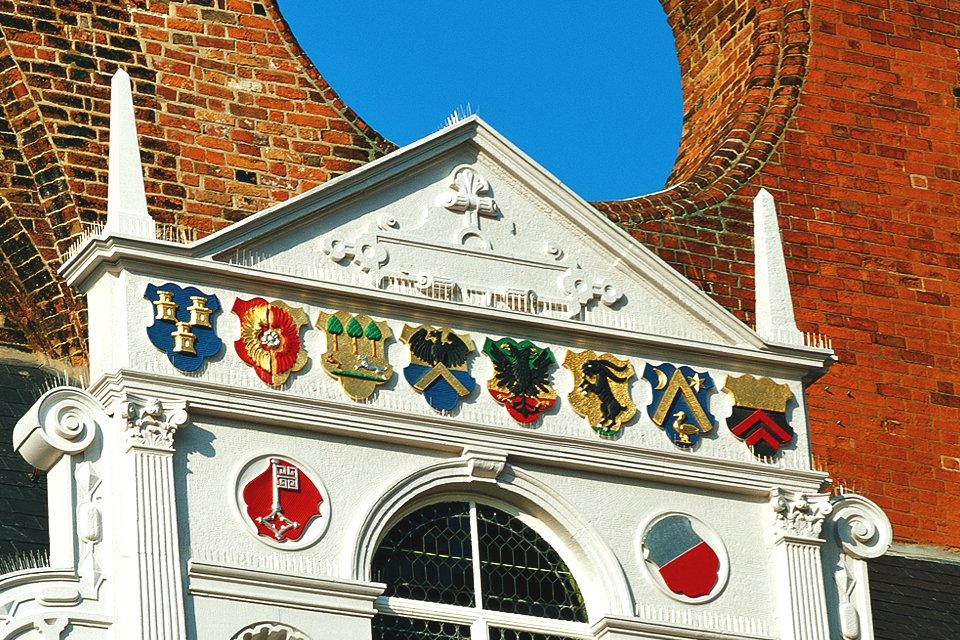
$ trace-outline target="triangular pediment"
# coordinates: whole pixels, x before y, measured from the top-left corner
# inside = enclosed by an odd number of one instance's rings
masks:
[[[267,210],[194,246],[201,257],[293,276],[451,302],[464,307],[490,308],[578,322],[652,335],[729,345],[760,345],[755,334],[696,287],[586,203],[479,119],[474,116],[297,198]]]

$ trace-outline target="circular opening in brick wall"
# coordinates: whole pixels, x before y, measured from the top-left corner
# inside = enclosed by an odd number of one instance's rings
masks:
[[[476,113],[586,200],[620,199],[662,190],[674,163],[680,138],[682,111],[679,68],[674,40],[661,5],[654,0],[599,0],[588,3],[507,2],[459,3],[441,0],[395,3],[367,0],[346,3],[311,0],[279,0],[279,7],[297,39],[324,78],[362,119],[391,141],[403,145],[435,132],[456,109]]]

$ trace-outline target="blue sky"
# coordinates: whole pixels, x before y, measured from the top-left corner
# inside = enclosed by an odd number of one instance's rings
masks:
[[[588,200],[619,199],[661,190],[673,164],[679,140],[682,112],[678,67],[673,40],[660,4],[656,0],[526,1],[490,0],[480,3],[433,0],[326,2],[315,0],[280,0],[280,7],[298,39],[323,76],[361,117],[387,138],[402,145],[439,130],[448,115],[461,108],[476,113],[580,195]]]

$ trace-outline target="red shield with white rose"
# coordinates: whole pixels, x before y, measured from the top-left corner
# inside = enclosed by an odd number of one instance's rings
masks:
[[[258,534],[280,542],[301,540],[311,521],[320,516],[324,498],[319,489],[306,473],[296,465],[281,458],[268,458],[266,468],[243,486],[242,495],[247,517],[256,528]]]

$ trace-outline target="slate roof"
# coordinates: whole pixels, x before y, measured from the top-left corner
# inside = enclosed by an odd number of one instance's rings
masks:
[[[20,363],[0,363],[0,515],[0,558],[31,551],[45,551],[49,546],[46,485],[44,476],[34,483],[30,478],[31,467],[13,450],[12,431],[15,424],[26,412],[36,399],[58,379],[50,372],[35,365]]]
[[[960,637],[960,563],[949,563],[893,556],[884,556],[868,562],[875,636],[876,640],[955,640]]]

